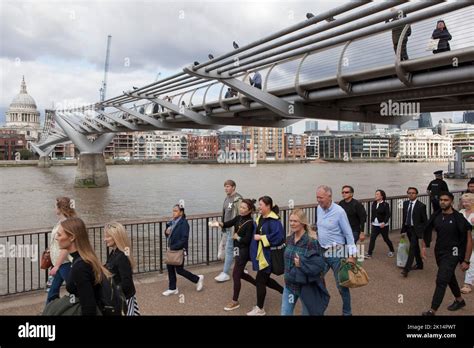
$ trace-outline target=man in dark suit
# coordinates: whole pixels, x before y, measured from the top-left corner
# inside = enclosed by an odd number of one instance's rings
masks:
[[[405,277],[407,277],[410,270],[414,269],[423,270],[423,263],[419,243],[419,239],[422,239],[424,230],[427,220],[426,205],[417,199],[418,191],[416,187],[408,187],[407,194],[410,200],[403,202],[403,226],[401,230],[402,236],[406,234],[410,242],[409,252],[407,262],[401,274]],[[416,266],[412,267],[414,259],[416,260]]]

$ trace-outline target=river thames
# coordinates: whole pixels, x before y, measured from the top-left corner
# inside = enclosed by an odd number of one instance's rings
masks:
[[[400,163],[396,162],[360,163],[258,164],[255,168],[248,165],[222,164],[217,165],[191,164],[118,165],[107,167],[110,187],[95,189],[74,188],[75,166],[46,168],[25,167],[0,168],[0,231],[48,227],[54,225],[56,219],[54,206],[56,196],[67,196],[75,199],[77,211],[87,223],[104,223],[111,220],[125,220],[169,216],[173,205],[183,199],[188,214],[208,213],[220,211],[224,197],[223,182],[228,178],[237,182],[237,191],[245,197],[256,199],[263,195],[270,195],[278,205],[286,206],[291,199],[296,204],[315,203],[315,188],[322,183],[333,187],[335,201],[340,200],[340,185],[349,184],[355,187],[355,198],[373,198],[374,191],[379,188],[385,190],[388,196],[404,194],[408,186],[415,186],[424,194],[429,181],[433,179],[433,171],[447,168],[447,163]],[[466,188],[467,180],[448,180],[450,190]],[[468,162],[467,168],[474,167]]]

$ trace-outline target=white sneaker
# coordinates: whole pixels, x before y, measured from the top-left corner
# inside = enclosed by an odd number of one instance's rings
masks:
[[[230,280],[230,276],[227,274],[223,272],[222,271],[219,275],[214,278],[217,282],[223,282],[228,281]]]
[[[165,291],[161,294],[164,296],[168,296],[178,294],[178,289],[172,290],[169,289]]]
[[[247,269],[246,267],[244,270],[245,275],[246,274],[250,274],[249,273]]]
[[[261,309],[257,306],[255,306],[251,311],[246,314],[249,316],[265,316],[266,314],[265,310],[263,309]]]
[[[197,283],[196,289],[197,291],[201,291],[203,287],[203,283],[204,277],[203,275],[198,275],[199,279],[199,281]]]
[[[394,257],[394,253],[393,252],[389,252],[388,255],[388,257]]]

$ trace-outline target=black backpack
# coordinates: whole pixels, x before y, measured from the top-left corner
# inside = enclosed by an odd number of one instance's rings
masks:
[[[125,296],[120,286],[114,282],[113,277],[109,278],[103,275],[100,292],[99,304],[99,308],[104,316],[117,316],[126,315],[127,311],[127,305]]]
[[[120,286],[113,279],[113,277],[109,278],[102,274],[102,280],[100,285],[99,298],[95,300],[97,300],[97,304],[100,310],[104,316],[119,316],[126,315],[127,311],[127,305],[125,296]],[[76,259],[75,259],[72,266],[79,260],[83,260],[80,256]]]

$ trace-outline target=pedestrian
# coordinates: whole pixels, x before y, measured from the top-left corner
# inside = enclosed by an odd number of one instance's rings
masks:
[[[386,200],[386,193],[382,190],[378,189],[375,193],[375,199],[372,204],[371,211],[371,218],[372,230],[370,238],[369,248],[368,252],[365,257],[366,258],[371,259],[375,246],[376,240],[379,234],[381,234],[383,238],[389,249],[388,257],[394,257],[394,248],[392,243],[389,238],[389,221],[391,216],[389,203]]]
[[[323,315],[329,302],[329,294],[327,291],[324,280],[326,265],[323,259],[323,251],[316,237],[316,232],[311,229],[305,213],[302,209],[295,209],[290,213],[289,218],[290,234],[287,238],[285,252],[285,285],[282,297],[281,311],[281,315],[293,315],[296,303],[300,298],[302,306],[302,315]]]
[[[405,27],[403,23],[402,25],[397,26],[392,29],[392,40],[394,52],[397,53],[398,46],[400,41],[401,34]],[[407,47],[408,38],[411,34],[411,27],[409,24],[407,31],[401,43],[401,57],[401,61],[408,60]],[[390,10],[395,13],[392,18],[385,21],[386,23],[396,21],[407,16],[403,11],[398,11],[395,7]]]
[[[338,290],[341,296],[343,304],[342,313],[345,317],[352,315],[351,300],[349,288],[340,286],[338,279],[338,273],[343,259],[355,265],[356,259],[357,249],[355,244],[352,230],[346,213],[343,208],[333,202],[332,197],[332,189],[328,186],[322,185],[317,188],[316,195],[318,204],[317,211],[317,233],[319,242],[323,250],[323,259],[327,266],[327,269],[331,268],[333,271]]]
[[[462,214],[455,210],[452,206],[454,198],[453,194],[449,192],[440,192],[439,196],[440,210],[436,211],[430,218],[424,231],[423,240],[422,257],[426,259],[426,248],[429,248],[432,238],[432,231],[435,230],[437,235],[434,253],[438,269],[436,280],[436,286],[431,305],[431,309],[422,313],[425,316],[434,316],[442,303],[448,285],[455,298],[454,302],[447,308],[450,311],[456,311],[462,308],[466,305],[461,293],[456,277],[455,271],[458,264],[463,272],[467,271],[469,268],[472,249],[471,225]]]
[[[461,200],[463,207],[464,208],[459,211],[473,227],[474,224],[474,193],[466,193],[462,195]],[[472,286],[474,278],[474,253],[471,253],[469,268],[466,272],[464,284],[460,291],[464,294],[472,293]],[[471,231],[471,235],[474,239],[474,233],[473,235]]]
[[[239,308],[240,304],[238,300],[241,288],[241,278],[255,286],[256,282],[254,278],[245,272],[245,268],[248,261],[250,261],[250,245],[256,226],[252,216],[255,211],[255,200],[243,199],[240,204],[239,209],[239,215],[232,219],[224,223],[220,222],[218,223],[220,227],[227,228],[235,227],[235,231],[232,237],[233,243],[233,252],[235,256],[235,259],[233,271],[233,294],[232,301],[223,309],[226,311],[231,311]]]
[[[440,209],[439,200],[439,196],[440,192],[449,192],[449,189],[447,184],[443,179],[443,172],[442,170],[438,170],[433,173],[435,175],[435,179],[430,182],[427,188],[427,192],[430,196],[433,210],[433,213]]]
[[[168,289],[161,294],[167,296],[178,294],[177,281],[176,273],[196,284],[196,290],[201,292],[203,285],[204,275],[196,275],[184,269],[184,264],[188,248],[189,234],[189,225],[186,219],[185,210],[183,206],[177,203],[173,208],[172,212],[173,218],[166,225],[166,229],[165,233],[169,250],[174,251],[183,250],[184,255],[182,264],[177,266],[168,264],[167,265],[169,284]]]
[[[133,280],[133,269],[136,264],[132,255],[131,243],[125,228],[122,224],[115,222],[110,222],[104,226],[104,240],[107,247],[111,249],[111,251],[107,257],[106,267],[112,274],[115,284],[119,285],[125,295],[127,306],[127,316],[139,316],[140,312],[136,298],[136,291]]]
[[[236,185],[235,181],[229,179],[224,182],[224,188],[226,195],[223,203],[222,214],[222,220],[224,223],[232,220],[239,215],[239,206],[243,196],[236,192]],[[224,254],[224,264],[222,272],[214,278],[218,282],[224,282],[230,280],[230,270],[232,266],[233,258],[233,241],[232,237],[234,233],[234,226],[229,228],[223,228],[221,240],[219,246],[220,252]]]
[[[61,222],[57,234],[56,239],[61,249],[66,249],[73,259],[71,270],[68,278],[66,282],[66,289],[75,299],[79,301],[82,315],[93,316],[101,313],[99,308],[101,295],[101,284],[104,277],[110,278],[111,274],[101,263],[94,251],[90,242],[88,233],[84,223],[80,218],[72,217]]]
[[[250,84],[256,88],[261,89],[262,89],[262,78],[261,74],[257,71],[256,70],[252,78],[250,78]]]
[[[433,31],[432,35],[432,39],[439,39],[437,47],[437,49],[432,51],[434,54],[441,53],[441,52],[450,51],[450,46],[449,42],[452,38],[452,37],[448,30],[444,21],[445,20],[440,20],[437,22],[436,29]]]
[[[268,196],[259,197],[259,206],[260,214],[256,219],[257,226],[250,247],[250,253],[254,271],[257,271],[256,280],[257,304],[247,315],[254,316],[262,316],[266,314],[264,307],[264,303],[266,295],[266,288],[268,287],[277,291],[283,294],[283,287],[271,277],[272,266],[271,253],[271,247],[281,247],[285,240],[285,234],[280,219],[278,206],[273,204],[272,198]]]
[[[60,223],[68,218],[75,217],[77,215],[75,210],[73,201],[67,197],[59,197],[56,199],[55,210],[56,214],[59,220],[53,228],[50,241],[50,256],[53,266],[49,272],[49,276],[53,277],[51,285],[48,291],[46,304],[59,297],[62,284],[67,281],[71,268],[72,257],[69,254],[67,250],[60,248],[56,238]]]
[[[365,240],[364,226],[367,218],[367,214],[365,209],[363,205],[357,200],[353,198],[354,194],[354,187],[345,184],[342,188],[341,192],[343,199],[338,204],[343,208],[347,215],[353,234],[355,244],[360,238],[361,242]]]
[[[403,202],[403,225],[401,231],[403,238],[405,235],[409,238],[410,246],[407,261],[404,268],[401,273],[403,277],[407,277],[410,270],[422,270],[424,265],[421,255],[421,251],[419,243],[419,239],[423,239],[423,233],[427,220],[426,205],[417,199],[418,189],[414,187],[408,187],[407,192],[409,200]],[[413,267],[413,261],[416,260],[416,265]]]

